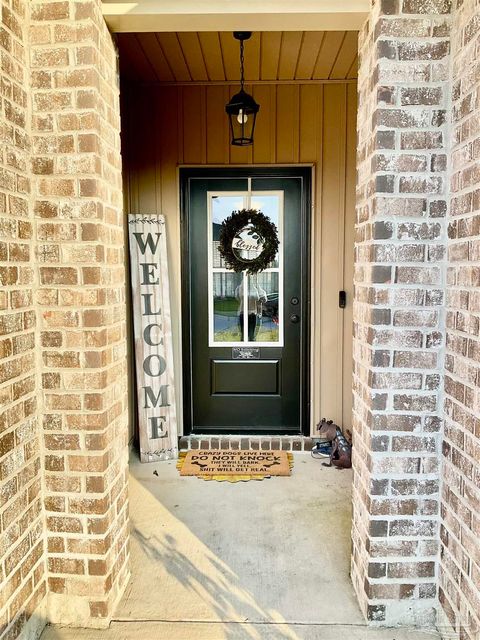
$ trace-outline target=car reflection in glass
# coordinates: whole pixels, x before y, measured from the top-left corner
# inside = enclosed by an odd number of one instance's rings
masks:
[[[278,320],[279,296],[278,292],[274,292],[267,294],[267,300],[263,304],[262,315],[266,318],[270,318],[272,322],[278,325]]]

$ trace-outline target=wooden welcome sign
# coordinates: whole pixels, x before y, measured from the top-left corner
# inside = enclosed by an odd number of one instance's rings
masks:
[[[139,215],[129,214],[128,219],[134,327],[138,414],[141,461],[146,462],[178,458],[178,445],[175,403],[172,341],[165,219],[163,215]]]

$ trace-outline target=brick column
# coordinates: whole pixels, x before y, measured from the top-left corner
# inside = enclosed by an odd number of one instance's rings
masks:
[[[41,425],[38,416],[38,400],[36,315],[34,306],[35,268],[33,214],[31,204],[30,157],[30,117],[28,83],[28,30],[26,24],[28,3],[22,0],[0,0],[0,509],[0,638],[16,638],[25,624],[32,638],[43,624],[46,584],[43,530],[41,463],[40,449]]]
[[[445,374],[445,427],[442,501],[440,599],[449,621],[461,638],[474,640],[480,637],[480,369],[480,161],[480,73],[478,59],[480,44],[480,16],[478,3],[473,0],[457,1],[452,28],[452,56],[453,60],[452,105],[451,201],[448,232],[447,319]]]
[[[32,163],[39,283],[37,298],[40,324],[43,416],[49,615],[51,622],[89,626],[106,625],[127,578],[127,481],[126,358],[124,245],[119,128],[119,96],[116,50],[103,19],[100,0],[31,0],[30,51],[32,98],[33,159]]]
[[[372,624],[434,624],[437,599],[439,514],[439,468],[442,414],[441,377],[443,338],[444,271],[446,198],[446,111],[448,96],[450,2],[446,0],[377,0],[360,39],[358,183],[358,196],[355,257],[354,356],[354,497],[352,578],[363,611]]]

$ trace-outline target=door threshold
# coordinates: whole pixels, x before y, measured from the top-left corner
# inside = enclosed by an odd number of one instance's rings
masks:
[[[301,452],[310,452],[315,442],[315,438],[299,435],[295,436],[265,435],[261,436],[247,435],[190,435],[179,437],[179,451],[185,451],[191,449],[214,450],[281,450]]]

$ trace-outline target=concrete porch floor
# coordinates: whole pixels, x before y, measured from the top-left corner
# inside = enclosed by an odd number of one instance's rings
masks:
[[[109,630],[84,630],[48,627],[41,640],[130,640],[150,637],[161,640],[333,640],[347,633],[351,640],[422,640],[437,637],[432,633],[367,628],[358,607],[349,577],[351,508],[350,503],[351,471],[327,468],[307,454],[296,454],[291,478],[274,478],[235,484],[212,482],[179,476],[174,462],[142,464],[135,458],[131,460],[130,505],[132,527],[131,550],[132,577]]]

